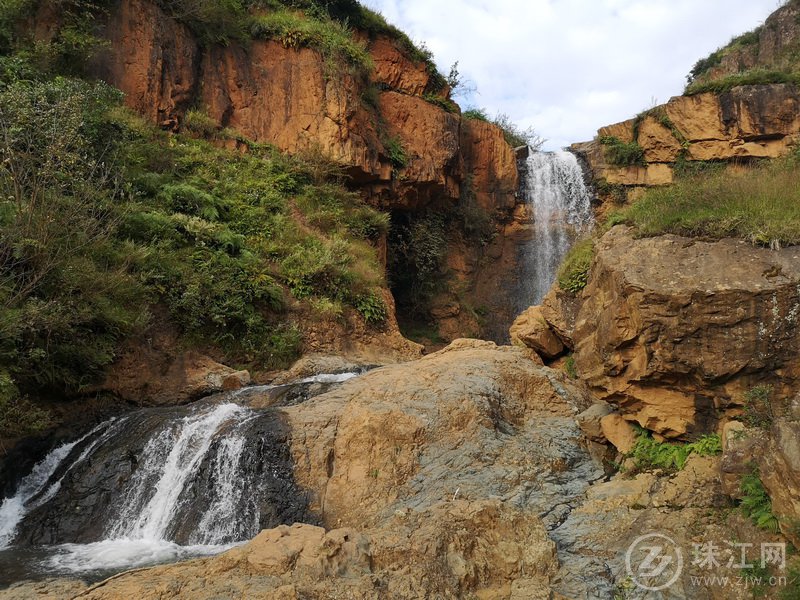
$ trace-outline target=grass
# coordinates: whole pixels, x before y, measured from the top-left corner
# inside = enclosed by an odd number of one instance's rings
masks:
[[[739,237],[761,245],[790,245],[800,243],[800,170],[796,156],[755,166],[742,173],[718,172],[680,179],[672,186],[651,189],[635,204],[612,215],[615,222],[623,222],[634,225],[644,237],[668,233],[716,238]]]
[[[722,448],[720,437],[716,435],[706,435],[694,442],[686,444],[659,442],[652,438],[650,433],[642,429],[629,456],[634,462],[637,469],[646,469],[659,468],[672,471],[683,469],[690,455],[695,454],[701,456],[712,456],[721,454]]]
[[[594,239],[588,238],[576,243],[567,254],[562,262],[557,275],[557,280],[561,289],[574,295],[581,291],[588,283],[590,267],[594,256]]]
[[[342,65],[346,65],[365,76],[373,69],[374,65],[364,42],[356,40],[351,32],[343,23],[330,19],[314,18],[303,12],[287,10],[278,10],[251,17],[250,33],[254,39],[274,39],[280,41],[284,47],[291,48],[308,47],[318,51],[325,58],[327,75],[333,76]]]
[[[599,140],[604,147],[604,154],[606,159],[611,165],[623,167],[630,166],[646,166],[643,149],[636,141],[628,142],[624,142],[613,136],[602,136]]]
[[[800,85],[800,74],[778,70],[764,69],[755,69],[707,81],[697,80],[687,85],[683,95],[689,96],[709,92],[717,94],[725,93],[738,86],[759,85],[785,83]]]

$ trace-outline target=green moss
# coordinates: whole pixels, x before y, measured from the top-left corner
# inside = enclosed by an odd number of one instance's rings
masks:
[[[557,280],[561,289],[575,295],[582,290],[588,282],[589,274],[591,265],[594,255],[594,240],[587,238],[577,243],[573,246],[565,257],[559,269],[557,276]]]

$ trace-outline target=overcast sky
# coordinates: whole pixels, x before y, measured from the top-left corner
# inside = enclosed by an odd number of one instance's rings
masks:
[[[593,138],[598,127],[624,120],[653,105],[681,93],[688,73],[694,63],[737,35],[758,26],[781,2],[777,0],[361,0],[366,5],[378,11],[417,42],[425,42],[444,74],[458,60],[460,73],[477,87],[477,94],[456,100],[465,108],[476,106],[486,108],[491,117],[501,111],[522,127],[533,126],[539,134],[547,139],[546,148],[553,149]]]

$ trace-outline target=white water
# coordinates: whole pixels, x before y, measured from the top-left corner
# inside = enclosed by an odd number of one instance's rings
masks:
[[[95,571],[110,571],[135,568],[216,554],[232,547],[237,544],[219,545],[194,545],[184,546],[164,540],[142,540],[114,539],[85,544],[64,544],[54,547],[54,553],[42,563],[46,568],[59,573],[79,573]]]
[[[534,222],[534,235],[524,258],[527,264],[523,265],[526,280],[522,287],[519,302],[523,309],[540,302],[554,282],[559,265],[573,243],[590,232],[594,223],[591,202],[592,195],[585,185],[583,173],[575,155],[566,151],[552,152],[532,152],[527,157],[527,170],[523,186],[526,200]]]
[[[70,543],[42,548],[46,557],[36,561],[39,572],[54,573],[106,572],[218,553],[250,538],[258,532],[262,516],[253,495],[253,445],[258,439],[248,437],[260,412],[230,402],[234,394],[221,404],[195,405],[179,416],[166,416],[151,433],[140,453],[131,477],[118,479],[119,492],[108,509],[102,540],[90,543]],[[98,449],[114,443],[125,428],[147,423],[134,415],[106,421],[78,440],[56,448],[22,480],[14,497],[5,499],[0,507],[0,550],[14,551],[13,541],[19,525],[30,511],[58,496],[66,476],[77,466],[92,459]],[[184,544],[176,543],[172,537],[177,527],[185,527],[186,509],[197,511],[197,520]],[[356,377],[358,373],[315,375],[293,383],[340,383]],[[204,509],[194,504],[196,490],[201,490]],[[208,487],[196,488],[198,481],[208,481]]]
[[[131,494],[109,533],[111,539],[166,541],[167,528],[180,508],[178,500],[188,479],[193,475],[211,445],[214,436],[223,424],[233,421],[240,421],[251,412],[236,404],[227,403],[217,406],[213,410],[184,418],[174,428],[166,429],[148,442],[144,452],[145,461],[137,470]],[[147,481],[157,480],[154,493],[143,503],[150,490]],[[230,465],[235,473],[237,465]]]
[[[0,549],[4,548],[9,545],[15,534],[17,526],[28,512],[49,500],[58,490],[65,474],[45,491],[46,486],[55,472],[74,447],[100,430],[109,426],[114,420],[114,418],[99,425],[79,439],[73,442],[63,444],[52,451],[41,461],[35,465],[31,473],[22,479],[14,496],[3,500],[0,510]],[[73,465],[85,459],[87,454],[85,451]]]

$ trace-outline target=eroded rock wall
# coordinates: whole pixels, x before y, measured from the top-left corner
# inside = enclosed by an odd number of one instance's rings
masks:
[[[596,139],[590,142],[574,144],[571,149],[585,158],[595,179],[631,188],[671,184],[674,180],[676,163],[680,161],[726,161],[731,162],[765,158],[778,158],[791,152],[800,138],[800,92],[792,83],[736,87],[723,94],[704,93],[692,96],[679,96],[656,108],[649,115],[601,128]],[[604,145],[599,141],[607,135],[624,142],[637,141],[642,148],[647,165],[623,167],[613,165],[607,159]]]
[[[771,383],[783,398],[797,391],[798,353],[800,349],[800,250],[796,247],[774,250],[754,247],[745,242],[731,239],[708,242],[670,235],[636,240],[630,227],[615,226],[596,243],[596,252],[588,285],[574,298],[554,286],[539,312],[549,329],[573,352],[577,373],[599,397],[618,407],[625,418],[668,438],[715,431],[722,420],[741,413],[746,391],[758,383]],[[541,342],[541,332],[525,328]]]

